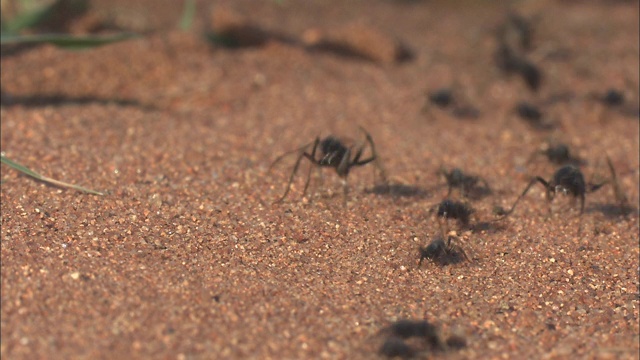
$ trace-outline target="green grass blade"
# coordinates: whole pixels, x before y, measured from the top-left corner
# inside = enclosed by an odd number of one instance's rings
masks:
[[[74,189],[83,192],[96,195],[103,195],[103,193],[93,190],[85,188],[80,186],[67,183],[43,176],[33,171],[28,168],[9,159],[3,155],[1,155],[0,158],[1,163],[5,164],[13,168],[18,171],[30,176],[38,180],[61,187]]]
[[[15,44],[34,44],[49,43],[67,49],[82,49],[106,45],[112,43],[126,40],[137,37],[138,34],[126,33],[107,36],[77,36],[65,34],[44,34],[24,35],[4,34],[0,35],[0,45]]]
[[[185,31],[189,30],[193,23],[197,8],[195,0],[186,0],[184,4],[183,11],[179,23],[179,29]]]

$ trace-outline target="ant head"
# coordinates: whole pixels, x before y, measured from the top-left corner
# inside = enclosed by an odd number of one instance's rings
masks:
[[[569,193],[573,196],[578,196],[583,195],[586,191],[586,184],[582,172],[576,167],[572,165],[567,165],[558,169],[554,175],[552,180],[549,184],[549,192],[561,192],[565,194]]]
[[[323,154],[327,155],[335,152],[337,156],[339,153],[343,153],[346,149],[341,140],[334,136],[330,135],[323,139],[320,144],[320,148]]]
[[[457,183],[459,183],[463,181],[465,177],[465,175],[461,169],[459,168],[453,168],[449,173],[448,179],[452,182]]]
[[[429,245],[421,249],[421,258],[427,258],[431,259],[440,255],[446,248],[444,240],[439,237],[432,241]]]
[[[613,89],[609,89],[606,93],[602,98],[602,102],[609,106],[616,106],[620,105],[625,102],[624,101],[624,94],[621,92],[617,90]]]

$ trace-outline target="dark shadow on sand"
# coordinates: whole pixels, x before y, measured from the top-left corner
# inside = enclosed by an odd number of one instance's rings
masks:
[[[639,211],[637,207],[627,204],[621,205],[622,204],[606,203],[591,203],[588,207],[585,212],[594,212],[594,211],[602,213],[605,217],[609,219],[613,219],[617,218],[624,217],[633,213],[637,216]]]
[[[424,189],[420,187],[410,185],[398,184],[382,184],[374,186],[372,189],[367,189],[365,193],[372,193],[378,195],[388,196],[393,197],[408,197],[420,199],[427,197],[429,193]]]
[[[126,106],[137,107],[149,110],[154,110],[153,106],[147,104],[143,104],[136,100],[131,99],[101,98],[93,96],[77,96],[77,97],[59,94],[49,95],[51,94],[44,94],[40,95],[36,94],[27,96],[15,95],[8,94],[3,92],[0,98],[0,104],[4,106],[14,106],[18,105],[28,107],[62,106],[65,105],[87,105],[92,104],[107,105],[112,104],[120,106]]]

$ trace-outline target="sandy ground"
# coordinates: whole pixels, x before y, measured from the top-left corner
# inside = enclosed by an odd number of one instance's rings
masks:
[[[437,326],[443,337],[454,333],[467,339],[465,349],[443,352],[419,351],[417,358],[549,358],[630,359],[639,357],[639,238],[638,3],[621,1],[522,2],[517,9],[534,27],[532,46],[521,55],[543,71],[538,91],[530,90],[518,75],[506,75],[495,66],[496,32],[509,10],[472,2],[390,1],[239,1],[200,2],[201,13],[192,31],[175,30],[181,4],[170,1],[96,1],[90,12],[64,26],[75,32],[125,30],[146,31],[141,38],[86,51],[68,51],[49,46],[2,49],[1,150],[10,158],[46,175],[106,192],[102,197],[47,186],[2,166],[1,209],[1,349],[2,359],[141,358],[375,359],[385,335],[379,331],[398,319],[425,319]],[[565,142],[582,162],[581,168],[588,183],[609,177],[604,155],[609,155],[630,205],[627,213],[620,212],[611,185],[587,195],[584,215],[566,196],[557,195],[550,217],[542,186],[533,187],[510,217],[495,222],[494,206],[509,207],[535,174],[549,180],[558,166],[531,154],[550,141]],[[346,207],[340,180],[332,168],[312,172],[310,192],[301,196],[309,164],[304,159],[289,196],[278,205],[296,158],[292,155],[267,171],[278,155],[334,133],[362,142],[361,126],[371,134],[391,188],[375,186],[373,164],[351,168]],[[491,193],[465,201],[474,209],[469,227],[447,222],[471,260],[442,267],[428,260],[419,265],[420,249],[441,233],[433,208],[448,194],[440,166],[482,176],[490,185]],[[476,109],[476,118],[466,118],[428,102],[428,93],[451,88],[459,109]],[[530,126],[513,112],[520,100],[539,105],[548,128]],[[236,42],[236,49],[210,42],[202,35],[206,28]],[[623,93],[625,103],[611,107],[598,100],[611,88]]]

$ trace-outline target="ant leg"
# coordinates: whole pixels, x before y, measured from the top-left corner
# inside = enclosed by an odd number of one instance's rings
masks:
[[[577,235],[578,237],[581,233],[582,227],[582,215],[584,211],[585,201],[585,193],[581,194],[580,199],[581,204],[579,216],[578,225]]]
[[[538,182],[540,182],[547,190],[548,192],[549,188],[549,185],[547,181],[538,176],[536,176],[536,177],[532,179],[522,193],[517,199],[514,203],[509,211],[503,213],[503,217],[505,217],[509,215],[515,210],[516,206],[520,200],[524,197],[531,187]]]
[[[469,186],[469,188],[466,184],[462,183],[460,187],[460,194],[462,198],[467,198],[468,195],[471,195],[471,191],[473,188],[473,186]]]
[[[460,243],[455,245],[455,250],[457,250],[462,256],[466,261],[470,261],[470,259],[467,254],[464,248],[468,246],[466,242],[462,240],[462,238],[456,236],[456,241]],[[451,241],[451,236],[449,239],[449,244]],[[450,245],[447,246],[450,247]]]
[[[580,195],[580,212],[578,216],[578,224],[577,235],[575,236],[580,236],[582,228],[582,217],[584,210],[585,201],[585,197],[584,193]]]
[[[585,192],[589,193],[594,192],[598,190],[605,185],[613,181],[614,191],[617,197],[619,195],[618,191],[620,190],[617,182],[617,178],[611,162],[609,157],[607,155],[606,158],[611,175],[611,179],[606,180],[599,183],[595,184],[590,180],[587,184]],[[596,168],[598,167],[599,161],[597,162]]]
[[[291,187],[292,182],[298,169],[302,159],[306,157],[311,159],[312,162],[315,163],[314,158],[310,157],[310,155],[305,152],[302,152],[298,157],[295,164],[292,172],[289,178],[284,195],[278,200],[274,203],[279,203],[283,201],[285,199],[289,192]],[[319,138],[316,138],[314,145],[313,152],[314,154],[319,142]],[[304,147],[300,148],[304,150]],[[277,161],[279,160],[278,158]]]
[[[485,178],[479,177],[478,179],[482,184],[487,191],[491,192],[491,188],[489,184]]]
[[[311,163],[308,170],[307,177],[303,191],[302,197],[304,197],[305,196],[309,186],[311,177],[311,173],[314,167],[315,167],[313,163]]]
[[[296,153],[303,151],[304,151],[314,142],[310,142],[296,149],[289,151],[288,151],[281,155],[276,158],[271,164],[268,169],[268,172],[270,172],[274,166],[287,156]]]
[[[283,196],[274,203],[279,203],[283,201],[289,193],[291,186],[293,180],[297,171],[301,161],[305,156],[306,153],[303,153],[298,156],[292,172],[289,178],[286,188],[286,190]]]
[[[587,190],[586,188],[586,192],[590,193],[594,192],[598,190],[605,185],[607,185],[610,181],[611,180],[607,180],[597,184],[589,184]],[[615,183],[614,186],[615,188]]]
[[[447,215],[445,211],[444,218],[444,220],[439,218],[437,220],[439,226],[440,234],[441,232],[441,237],[443,241],[448,238],[448,220],[446,216]],[[444,227],[442,223],[443,221],[445,222],[445,226]]]
[[[340,162],[336,168],[336,171],[340,177],[346,177],[348,173],[350,168],[354,163],[350,161],[351,155],[351,148],[347,149],[343,156],[340,160]]]
[[[342,181],[343,185],[343,205],[346,209],[347,205],[347,200],[349,189],[349,188],[346,176]]]
[[[307,177],[303,191],[303,197],[304,197],[308,189],[310,182],[311,176],[311,172],[315,164],[317,166],[317,162],[315,158],[316,152],[320,141],[318,137],[317,137],[314,143],[312,151],[310,155],[303,152],[303,156],[307,157],[311,162],[307,176]]]
[[[371,161],[374,161],[374,163],[380,173],[382,180],[383,184],[388,184],[387,175],[386,171],[383,166],[378,156],[375,146],[375,144],[370,134],[361,126],[359,126],[360,130],[365,134],[367,142],[368,142],[371,149],[372,154],[371,158],[364,161],[358,165],[363,165]],[[374,171],[374,177],[376,176]],[[375,178],[374,178],[374,182],[375,182]]]
[[[549,219],[552,215],[552,204],[554,197],[555,193],[555,189],[553,189],[549,187],[547,187],[546,192],[546,196],[548,207],[548,217]]]
[[[616,199],[618,202],[622,213],[625,213],[628,207],[628,199],[626,195],[622,189],[618,181],[616,173],[611,160],[607,154],[606,156],[607,163],[611,174],[611,181],[613,184],[614,192]]]

